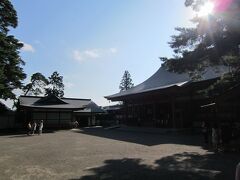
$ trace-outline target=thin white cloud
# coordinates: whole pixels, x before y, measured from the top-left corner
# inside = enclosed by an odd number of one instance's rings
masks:
[[[118,48],[109,48],[107,49],[90,49],[82,51],[78,50],[74,50],[73,53],[73,58],[76,60],[81,62],[82,61],[93,59],[96,59],[101,58],[107,56],[111,54],[116,54],[118,52],[117,49]]]
[[[91,58],[95,59],[93,58],[99,58],[101,55],[101,51],[98,49],[91,49],[93,50],[88,50],[84,51],[85,56]]]
[[[35,40],[34,43],[36,44],[40,44],[42,43],[38,40]]]
[[[73,53],[73,57],[75,60],[82,61],[83,59],[82,53],[80,51],[76,50],[74,50]]]
[[[23,44],[22,51],[30,52],[34,53],[32,52],[35,52],[35,50],[32,45],[22,42]]]
[[[65,84],[64,82],[65,88],[69,88],[70,89],[74,87],[75,85],[73,83],[69,82],[65,82]]]
[[[115,48],[109,48],[109,51],[114,54],[117,53],[117,49]]]

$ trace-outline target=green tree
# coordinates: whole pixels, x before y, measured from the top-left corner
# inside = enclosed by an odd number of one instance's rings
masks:
[[[19,55],[19,51],[23,46],[23,44],[19,42],[20,41],[13,36],[8,34],[9,30],[10,27],[15,28],[17,27],[18,23],[17,14],[14,8],[9,0],[1,0],[0,3],[0,98],[5,100],[9,98],[14,99],[15,98],[15,94],[13,92],[14,89],[18,89],[22,88],[22,80],[26,79],[26,75],[23,71],[22,67],[25,63],[24,62]]]
[[[58,72],[56,70],[49,78],[49,83],[48,85],[49,87],[45,89],[45,95],[50,95],[52,94],[58,97],[63,97],[64,95],[64,91],[63,76],[60,76]]]
[[[124,91],[133,87],[134,85],[132,81],[130,73],[126,70],[125,71],[119,86],[120,91]]]
[[[220,4],[224,1],[212,1],[219,4],[215,4],[214,12],[207,16],[197,16],[192,19],[193,23],[195,23],[195,27],[191,28],[183,28],[177,27],[178,34],[172,36],[172,40],[169,43],[174,52],[173,58],[160,58],[163,62],[163,64],[168,70],[181,73],[182,72],[189,72],[193,79],[201,76],[206,67],[218,65],[227,65],[231,71],[231,75],[225,75],[229,82],[234,82],[239,81],[240,68],[239,57],[240,33],[240,15],[239,11],[240,5],[240,0],[235,0],[233,1],[229,1],[229,4]],[[197,13],[208,0],[186,0],[185,5],[192,8]],[[226,81],[223,76],[222,80]]]
[[[24,90],[24,95],[33,95],[31,94],[37,95],[44,94],[46,86],[48,85],[48,80],[45,76],[38,72],[39,73],[34,73],[31,77],[30,83],[28,83],[25,87],[24,85],[23,92]]]

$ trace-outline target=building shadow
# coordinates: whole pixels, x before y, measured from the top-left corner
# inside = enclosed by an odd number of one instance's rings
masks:
[[[144,164],[143,160],[139,159],[131,159],[127,158],[119,159],[106,160],[103,166],[92,168],[85,171],[91,175],[87,175],[71,180],[93,180],[97,179],[108,180],[112,179],[117,180],[126,180],[130,179],[137,180],[188,180],[217,180],[234,179],[235,173],[235,169],[237,164],[240,160],[239,156],[235,154],[214,154],[202,155],[195,153],[186,152],[181,154],[175,154],[171,156],[165,157],[155,161],[155,165],[152,166]]]
[[[3,129],[5,130],[0,130],[0,136],[9,136],[9,138],[25,137],[30,137],[32,136],[28,136],[27,133],[28,133],[27,129]],[[43,134],[50,133],[54,133],[60,130],[61,129],[44,129],[43,132]],[[37,130],[35,134],[37,134],[38,131]]]
[[[186,145],[199,146],[203,145],[203,139],[201,136],[197,135],[185,135],[177,134],[179,135],[173,134],[169,134],[165,135],[161,134],[154,134],[142,132],[121,131],[121,130],[116,129],[112,129],[108,130],[101,128],[83,128],[78,131],[74,131],[74,132],[84,134],[106,138],[121,141],[129,142],[148,146],[152,146],[162,144],[179,144]]]

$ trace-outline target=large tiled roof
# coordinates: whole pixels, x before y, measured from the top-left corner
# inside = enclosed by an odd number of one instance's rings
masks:
[[[20,106],[24,107],[35,108],[39,108],[58,109],[84,109],[88,104],[92,102],[91,99],[85,99],[67,98],[59,98],[55,96],[51,97],[30,96],[20,96],[19,98],[20,102]],[[54,99],[54,101],[52,101],[50,100]]]
[[[172,87],[180,87],[186,84],[187,83],[191,82],[191,78],[190,77],[187,73],[183,73],[181,74],[167,71],[164,67],[160,67],[156,73],[154,74],[148,79],[142,83],[131,88],[125,91],[122,91],[118,93],[104,97],[110,100],[121,97],[152,91],[169,88]],[[225,72],[226,72],[226,68],[222,66],[218,66],[218,67],[211,68],[207,68],[205,73],[203,74],[202,79],[202,80],[206,80],[211,79],[218,77]]]

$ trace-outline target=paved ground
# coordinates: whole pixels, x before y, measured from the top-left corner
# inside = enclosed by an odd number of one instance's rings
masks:
[[[235,167],[240,160],[240,154],[215,154],[204,149],[199,146],[201,139],[197,136],[152,134],[146,133],[121,131],[117,129],[107,130],[96,128],[94,129],[70,130],[46,133],[41,136],[27,136],[23,134],[7,135],[0,135],[0,179],[18,179],[22,180],[35,179],[79,179],[83,180],[92,179],[164,179],[178,179],[182,180],[195,179],[227,179],[229,180],[234,179]]]

